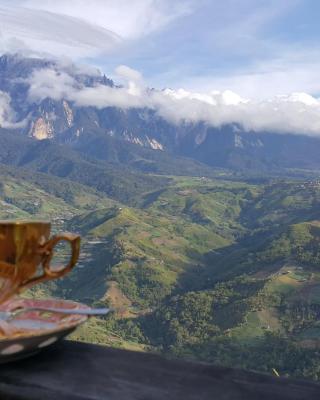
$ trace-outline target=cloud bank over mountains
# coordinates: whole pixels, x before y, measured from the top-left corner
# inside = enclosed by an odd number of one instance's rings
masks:
[[[209,91],[205,93],[191,92],[183,89],[175,90],[170,89],[160,90],[150,89],[145,86],[140,73],[126,66],[119,66],[115,72],[124,83],[121,87],[117,86],[111,87],[99,84],[93,87],[85,87],[77,82],[69,73],[50,69],[35,70],[29,78],[29,102],[39,102],[47,97],[57,100],[65,99],[72,102],[78,106],[93,106],[98,108],[113,107],[118,107],[125,110],[131,108],[148,108],[154,110],[157,115],[174,124],[202,122],[214,127],[219,127],[225,124],[236,123],[248,131],[283,133],[306,134],[312,136],[320,136],[320,100],[305,93],[295,93],[288,95],[280,95],[266,100],[254,100],[243,98],[230,90],[220,91]]]
[[[304,92],[318,95],[320,91],[319,69],[320,65],[319,37],[320,31],[317,17],[320,11],[320,3],[314,1],[311,8],[309,1],[293,0],[260,0],[226,0],[222,2],[209,0],[67,0],[2,0],[0,6],[0,53],[21,53],[25,55],[66,58],[111,71],[119,64],[129,65],[142,72],[150,87],[186,88],[190,92],[208,92],[208,87],[222,91],[229,89],[245,97],[257,99],[269,98],[281,93]]]

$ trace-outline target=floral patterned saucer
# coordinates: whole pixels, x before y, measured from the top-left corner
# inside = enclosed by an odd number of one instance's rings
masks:
[[[55,343],[74,331],[77,327],[88,319],[88,315],[65,315],[43,311],[28,311],[21,314],[8,322],[0,319],[0,363],[12,361],[30,356]],[[46,307],[70,309],[89,309],[88,306],[76,302],[58,299],[48,299],[44,300],[15,298],[8,301],[0,305],[0,312],[6,311],[12,311],[18,308],[41,307]]]

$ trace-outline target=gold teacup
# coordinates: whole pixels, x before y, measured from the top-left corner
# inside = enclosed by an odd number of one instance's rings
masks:
[[[63,233],[53,237],[50,239],[51,224],[48,222],[34,221],[0,221],[0,303],[4,302],[13,295],[24,289],[40,282],[61,277],[69,272],[74,266],[78,260],[80,248],[80,236],[69,233]],[[56,267],[53,268],[49,265],[54,253],[54,247],[61,241],[66,241],[70,243],[71,249],[71,255],[70,260],[66,266]]]

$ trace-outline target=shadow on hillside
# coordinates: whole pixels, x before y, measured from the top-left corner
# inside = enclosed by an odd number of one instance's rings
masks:
[[[254,262],[254,255],[259,252],[265,250],[278,235],[285,231],[286,228],[280,227],[275,231],[260,232],[246,237],[238,242],[220,249],[211,251],[203,255],[203,265],[197,264],[183,272],[180,276],[177,285],[177,292],[204,290],[212,288],[217,282],[231,279],[242,274],[249,274],[258,272],[263,269],[264,272],[268,271],[270,274],[276,271],[279,267],[279,262],[275,263],[273,259],[270,263],[260,263]]]

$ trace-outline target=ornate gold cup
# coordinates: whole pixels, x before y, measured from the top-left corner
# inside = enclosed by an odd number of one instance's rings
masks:
[[[69,272],[74,266],[78,260],[80,249],[80,236],[69,233],[63,233],[50,238],[51,224],[48,222],[34,221],[0,221],[0,304],[13,295],[24,289],[40,282],[61,277]],[[51,267],[50,262],[53,256],[54,248],[60,241],[65,241],[70,243],[71,249],[71,255],[70,260],[66,266],[56,267]]]

